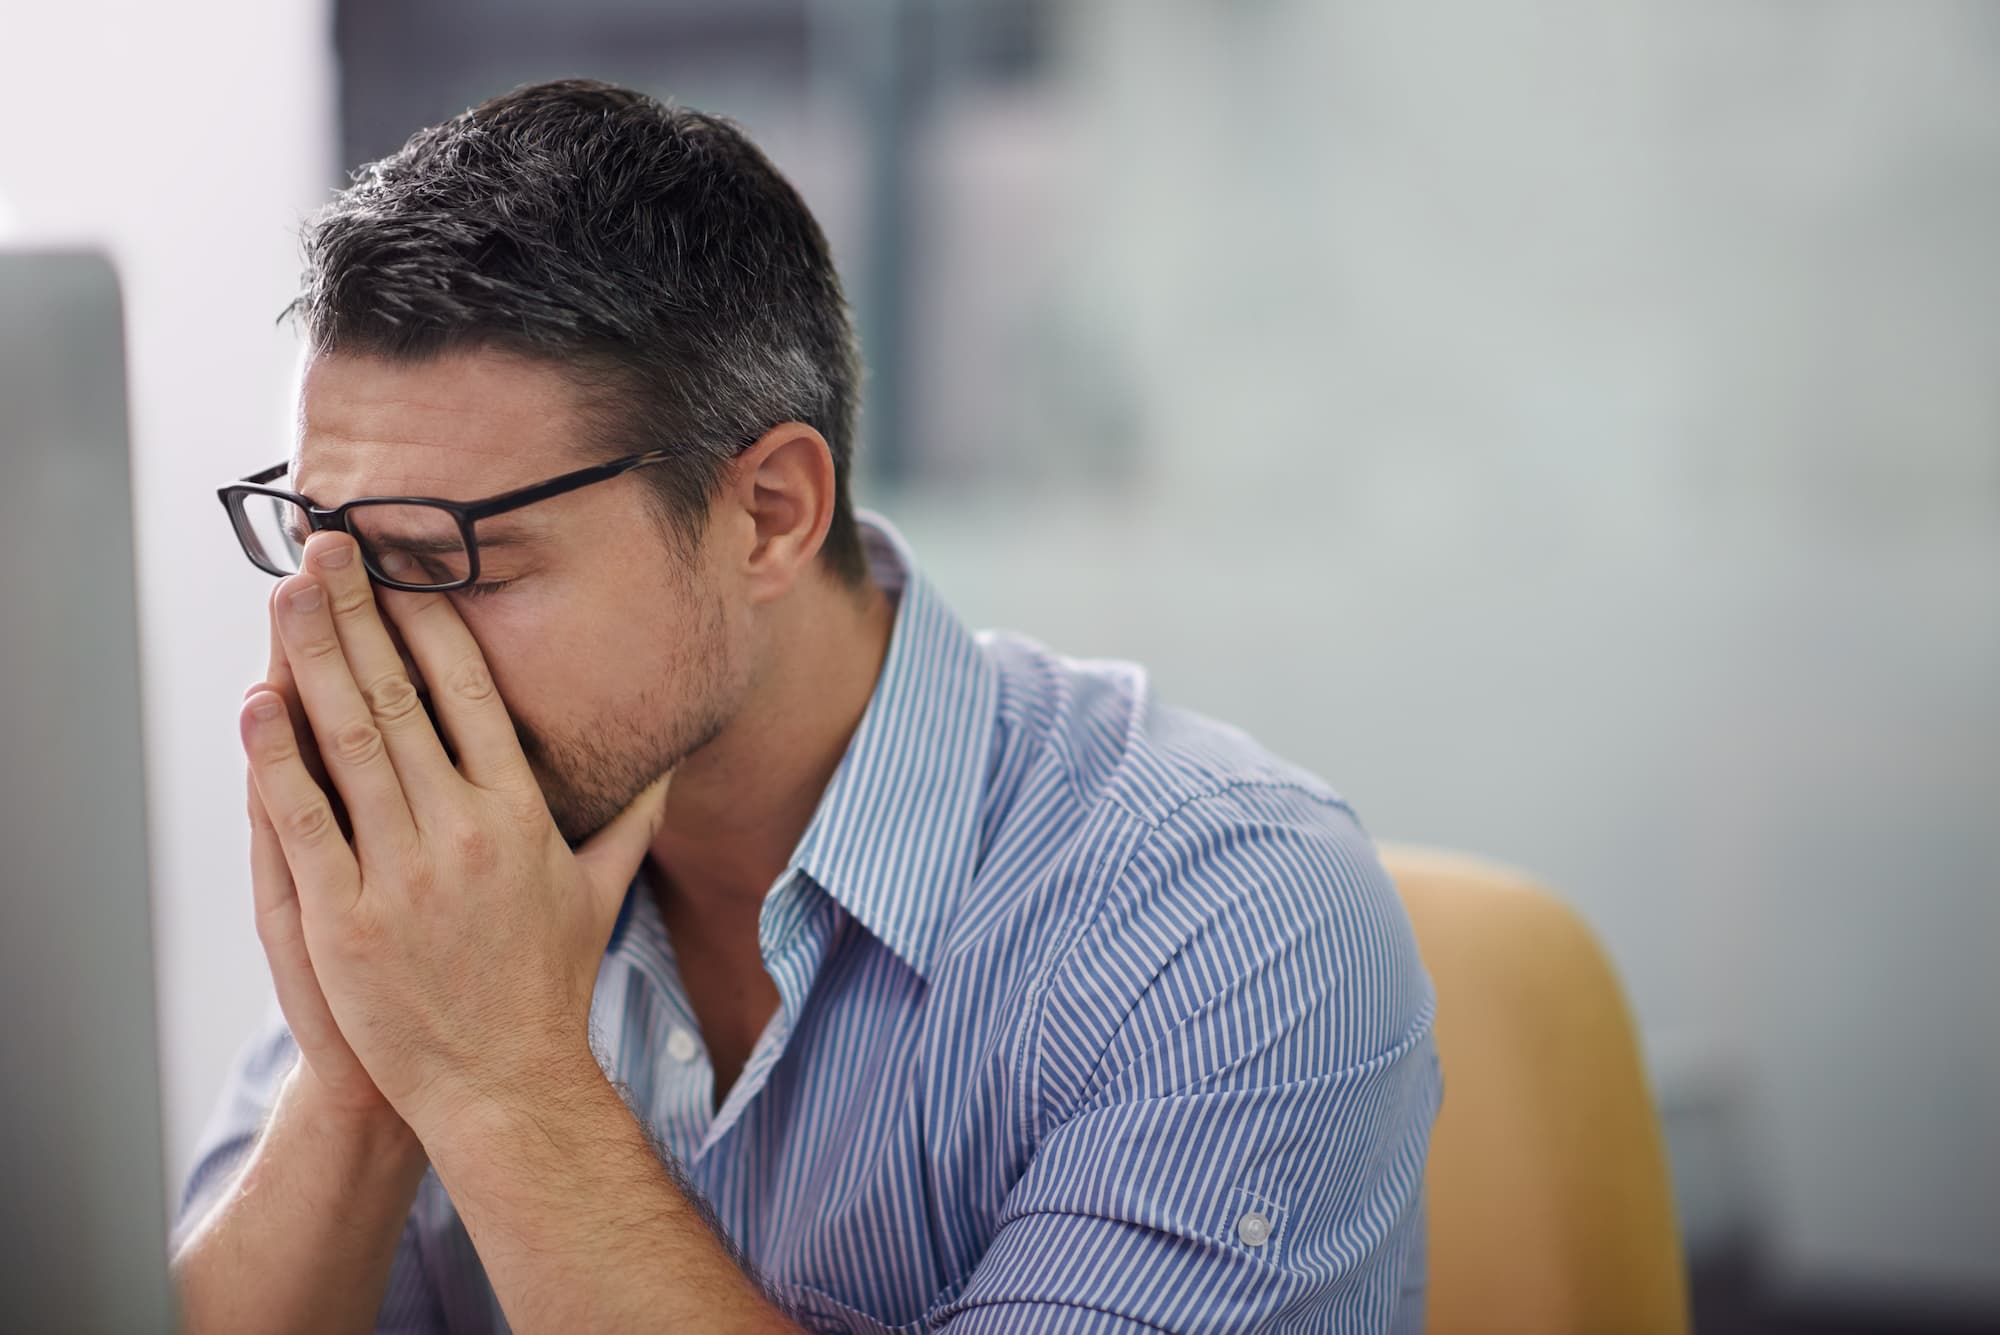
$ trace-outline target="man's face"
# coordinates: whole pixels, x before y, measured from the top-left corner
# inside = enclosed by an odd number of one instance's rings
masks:
[[[479,643],[562,834],[576,841],[606,824],[649,782],[712,739],[730,718],[745,688],[728,601],[704,546],[692,566],[667,542],[643,470],[479,522],[481,587],[447,593]],[[470,502],[593,463],[576,390],[551,367],[499,352],[477,350],[407,367],[360,355],[318,356],[309,363],[302,386],[300,443],[291,486],[325,508],[365,495],[408,495]]]

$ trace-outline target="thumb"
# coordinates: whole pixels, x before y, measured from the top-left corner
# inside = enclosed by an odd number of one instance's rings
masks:
[[[589,892],[607,936],[622,905],[624,896],[664,819],[665,800],[672,776],[670,772],[653,781],[615,818],[576,850],[575,857],[584,874]]]

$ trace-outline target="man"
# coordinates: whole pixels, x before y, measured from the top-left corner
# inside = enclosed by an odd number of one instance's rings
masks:
[[[246,553],[276,575],[270,669],[243,705],[257,918],[284,1019],[247,1051],[188,1183],[175,1269],[194,1330],[787,1330],[1099,1331],[1413,1328],[1421,1315],[1423,1158],[1438,1097],[1430,989],[1396,896],[1346,803],[1235,731],[1156,704],[1137,668],[1064,659],[1016,635],[967,633],[924,580],[896,534],[848,500],[858,366],[841,291],[819,228],[773,167],[728,123],[600,84],[522,88],[426,132],[364,174],[308,229],[302,315],[310,341],[293,459],[223,493]]]

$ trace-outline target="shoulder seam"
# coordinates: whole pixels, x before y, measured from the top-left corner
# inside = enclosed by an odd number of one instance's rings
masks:
[[[1293,781],[1271,778],[1240,777],[1226,780],[1183,794],[1169,806],[1155,813],[1139,810],[1119,793],[1112,791],[1106,793],[1106,800],[1151,832],[1157,832],[1180,815],[1188,806],[1247,790],[1268,790],[1281,791],[1304,797],[1320,805],[1343,811],[1359,825],[1359,817],[1346,798]],[[1121,866],[1120,876],[1126,868]]]

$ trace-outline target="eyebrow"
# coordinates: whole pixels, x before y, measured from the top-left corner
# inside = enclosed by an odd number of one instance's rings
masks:
[[[403,536],[372,534],[368,538],[371,544],[413,554],[446,554],[463,550],[464,543],[454,530],[453,536]],[[536,546],[547,541],[546,535],[509,527],[489,533],[484,527],[475,524],[475,536],[480,549]]]

